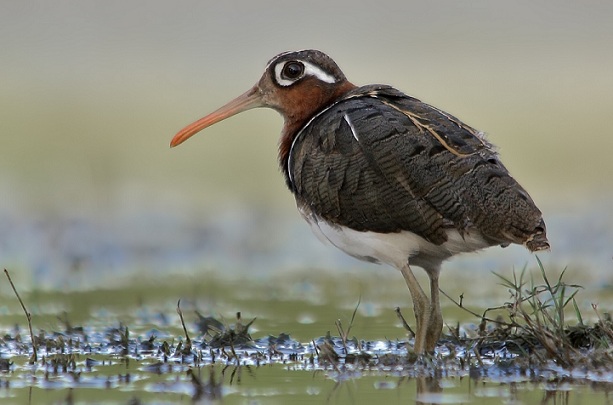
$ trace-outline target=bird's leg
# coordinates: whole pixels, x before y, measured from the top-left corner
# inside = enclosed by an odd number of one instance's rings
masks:
[[[439,289],[438,281],[439,273],[438,269],[435,271],[427,271],[430,279],[430,288],[431,292],[430,301],[430,307],[431,309],[427,327],[425,342],[425,351],[429,353],[433,352],[440,337],[443,326],[443,320],[440,306]]]
[[[416,327],[414,347],[414,351],[418,354],[423,354],[425,349],[426,340],[427,340],[428,327],[430,323],[431,305],[427,297],[417,280],[407,262],[400,270],[407,284],[412,298],[416,322]]]

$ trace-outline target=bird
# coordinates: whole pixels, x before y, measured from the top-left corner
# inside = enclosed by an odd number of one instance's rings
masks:
[[[277,111],[285,118],[278,145],[279,164],[287,186],[294,196],[298,210],[319,238],[360,260],[390,265],[400,271],[408,287],[412,300],[416,323],[413,351],[419,355],[434,354],[444,326],[439,295],[439,276],[442,263],[456,254],[476,251],[493,246],[523,245],[531,252],[550,249],[542,214],[529,195],[509,173],[501,161],[496,147],[487,140],[485,135],[451,115],[387,85],[376,84],[357,86],[349,81],[333,59],[317,49],[282,52],[269,61],[260,79],[252,88],[215,111],[180,130],[172,139],[170,145],[174,147],[211,125],[251,108],[268,107]],[[415,277],[412,266],[423,268],[429,278],[429,297]]]

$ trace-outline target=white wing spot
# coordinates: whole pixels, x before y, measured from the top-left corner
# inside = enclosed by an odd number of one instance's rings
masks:
[[[351,130],[352,134],[354,138],[357,142],[361,142],[360,141],[358,137],[357,132],[350,119],[348,115],[346,113],[343,117],[345,121],[349,126]]]

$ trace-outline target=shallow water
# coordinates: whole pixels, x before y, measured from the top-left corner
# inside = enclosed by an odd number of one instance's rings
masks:
[[[29,340],[25,317],[16,299],[2,289],[0,357],[9,361],[0,372],[0,396],[4,403],[89,403],[93,402],[120,403],[137,400],[143,403],[272,403],[372,403],[376,401],[438,403],[477,403],[482,404],[509,403],[604,403],[613,388],[613,374],[605,370],[563,369],[553,364],[532,368],[526,368],[494,363],[485,352],[478,363],[474,357],[461,366],[454,360],[444,360],[453,344],[444,339],[438,349],[439,359],[431,363],[412,363],[405,360],[410,342],[393,309],[398,302],[411,324],[406,287],[374,275],[356,279],[316,272],[299,273],[298,282],[293,277],[281,277],[273,284],[244,282],[241,278],[221,279],[213,273],[204,273],[201,278],[173,277],[161,283],[138,278],[112,289],[102,290],[74,291],[67,295],[57,291],[33,291],[21,295],[32,314],[35,335],[44,335],[48,343],[39,349],[39,360],[36,366],[28,366]],[[246,345],[236,344],[236,358],[230,347],[214,348],[210,337],[200,335],[199,318],[194,311],[219,319],[227,326],[236,324],[235,312],[241,311],[243,325],[256,318],[248,331],[255,342]],[[326,362],[321,347],[328,340],[339,353],[344,353],[341,340],[324,338],[328,332],[338,336],[337,319],[349,334],[367,352],[382,359],[376,365],[350,361],[350,356],[336,364]],[[460,322],[462,333],[470,333],[478,320],[444,300],[443,309],[447,323]],[[172,351],[186,341],[176,309],[178,299],[194,349],[188,357]],[[481,311],[470,293],[464,300]],[[170,344],[170,355],[164,356],[162,342]],[[64,342],[63,351],[53,345],[59,338]],[[354,353],[355,343],[348,342],[348,354]],[[61,360],[72,355],[65,369]],[[386,355],[400,355],[385,363]],[[357,305],[356,319],[351,323],[352,314]],[[454,296],[458,292],[452,287],[448,292]]]
[[[607,403],[610,387],[606,384],[578,384],[561,380],[547,383],[532,382],[530,378],[507,378],[503,383],[495,378],[474,379],[469,377],[435,378],[409,378],[388,373],[366,372],[341,375],[333,371],[294,370],[291,366],[274,365],[257,367],[206,367],[197,371],[206,383],[212,374],[218,387],[204,388],[207,393],[214,392],[198,399],[199,403],[250,404],[316,403],[369,404],[381,401],[394,404],[416,403],[431,404],[460,404],[464,403],[493,404],[527,404],[534,403],[551,404],[566,403],[570,404]],[[171,373],[160,375],[128,365],[118,363],[113,365],[94,367],[95,378],[83,377],[76,383],[70,379],[56,383],[52,378],[34,389],[20,388],[20,383],[13,383],[14,387],[0,391],[0,397],[6,404],[47,403],[129,403],[137,398],[144,403],[191,403],[196,389],[185,376],[186,367],[176,366]],[[43,379],[42,373],[38,373],[37,378]],[[26,383],[33,376],[27,376]]]

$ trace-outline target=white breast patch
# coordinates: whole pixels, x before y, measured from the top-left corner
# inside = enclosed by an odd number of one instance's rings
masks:
[[[313,215],[300,210],[304,217],[310,225],[312,230],[319,239],[326,243],[330,243],[346,253],[361,260],[385,263],[398,268],[403,267],[412,256],[419,259],[416,264],[420,266],[425,262],[432,263],[435,268],[444,260],[456,254],[464,252],[470,252],[482,249],[491,245],[479,235],[465,234],[463,238],[456,229],[450,229],[447,233],[448,240],[441,245],[436,245],[409,231],[404,231],[393,233],[362,232],[343,226],[333,225]]]

